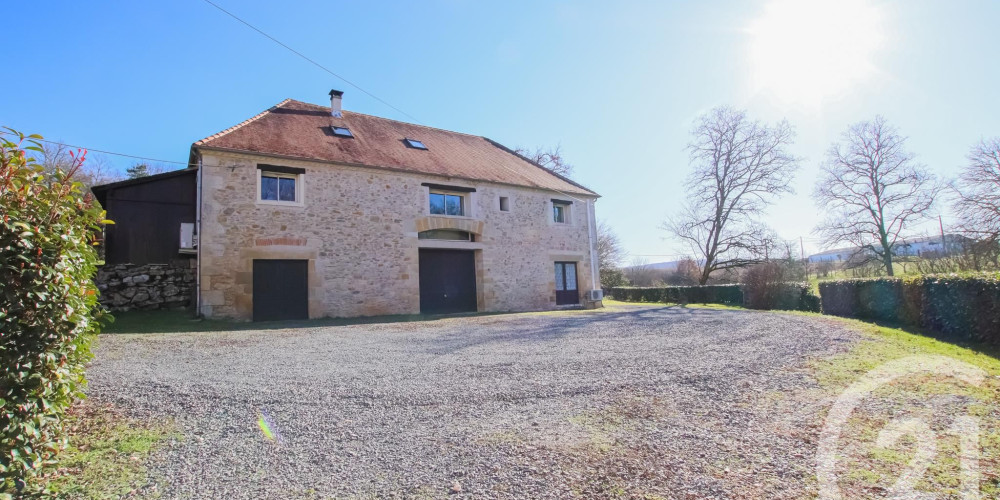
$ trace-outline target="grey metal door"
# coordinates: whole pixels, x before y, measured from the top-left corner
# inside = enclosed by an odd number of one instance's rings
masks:
[[[308,260],[279,260],[253,260],[253,321],[266,321],[308,319]]]

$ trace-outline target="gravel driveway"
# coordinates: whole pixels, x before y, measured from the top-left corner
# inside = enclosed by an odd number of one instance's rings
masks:
[[[816,430],[809,423],[824,404],[782,404],[784,392],[808,389],[810,380],[801,367],[807,358],[844,350],[856,335],[838,324],[818,318],[758,312],[651,306],[622,306],[603,310],[485,316],[402,323],[180,334],[102,335],[88,377],[90,398],[114,404],[139,417],[173,418],[185,438],[171,442],[154,455],[149,469],[164,498],[495,497],[794,497],[811,491]],[[258,427],[258,417],[265,415],[276,435],[272,442]]]

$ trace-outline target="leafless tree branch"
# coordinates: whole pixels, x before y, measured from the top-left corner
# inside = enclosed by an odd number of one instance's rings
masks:
[[[874,120],[853,124],[842,136],[841,142],[832,145],[821,168],[823,173],[814,190],[816,200],[829,215],[816,229],[827,247],[847,243],[860,250],[852,257],[854,262],[864,262],[875,259],[881,262],[889,276],[893,275],[893,249],[905,228],[927,218],[940,186],[934,176],[916,162],[913,154],[905,150],[905,139],[879,115]]]
[[[968,156],[969,163],[965,166],[956,180],[951,183],[951,191],[953,195],[953,208],[960,221],[959,229],[976,240],[1000,240],[1000,137],[984,140],[972,148]]]
[[[749,119],[745,112],[727,107],[718,107],[700,117],[692,130],[692,141],[687,147],[694,170],[686,182],[688,200],[682,212],[664,223],[662,227],[689,244],[701,263],[700,283],[705,284],[713,271],[747,266],[761,260],[769,240],[773,240],[773,233],[756,220],[764,209],[779,195],[793,191],[788,185],[800,161],[786,150],[794,141],[794,130],[785,120],[771,126]]]
[[[555,173],[565,177],[571,177],[574,167],[570,164],[562,157],[561,146],[558,145],[554,147],[546,148],[539,147],[532,151],[524,147],[517,147],[514,152]]]

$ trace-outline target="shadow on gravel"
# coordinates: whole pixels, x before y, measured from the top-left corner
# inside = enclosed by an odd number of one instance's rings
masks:
[[[716,314],[725,310],[690,308],[678,305],[660,306],[652,304],[644,304],[636,306],[617,306],[614,313],[606,310],[577,310],[549,311],[537,313],[475,313],[444,315],[400,315],[347,318],[324,318],[307,320],[262,322],[241,322],[194,318],[189,311],[133,311],[114,313],[115,320],[103,329],[103,334],[141,334],[276,330],[374,324],[384,324],[418,322],[430,322],[453,318],[512,317],[520,316],[525,320],[555,320],[568,322],[558,326],[560,330],[596,321],[617,321],[623,318],[642,318],[654,312],[683,316]],[[540,334],[549,327],[534,334]]]
[[[261,322],[239,322],[223,320],[215,320],[194,318],[189,311],[129,311],[112,314],[116,319],[102,330],[103,334],[140,334],[240,331],[278,330],[335,326],[435,321],[443,319],[457,317],[475,317],[501,314],[503,313],[476,313],[444,316],[436,315],[409,315],[379,316],[352,318],[324,318],[305,320]]]
[[[476,347],[493,344],[551,342],[556,341],[584,329],[601,331],[601,325],[650,320],[661,322],[666,321],[675,321],[682,322],[697,316],[706,316],[743,312],[738,310],[691,308],[678,305],[662,306],[646,305],[637,307],[617,307],[613,310],[602,310],[580,311],[580,314],[566,315],[548,315],[526,314],[510,317],[503,330],[492,330],[487,333],[465,331],[437,337],[426,341],[430,346],[426,351],[433,354],[449,354]]]

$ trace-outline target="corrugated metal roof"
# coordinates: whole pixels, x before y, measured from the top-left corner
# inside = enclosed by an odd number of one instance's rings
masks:
[[[341,118],[333,118],[328,107],[287,99],[275,106],[235,126],[194,143],[192,148],[215,148],[416,172],[447,177],[480,180],[586,195],[597,195],[593,191],[566,178],[557,175],[516,154],[499,144],[484,137],[449,131],[346,111]],[[337,137],[330,129],[334,126],[349,128],[354,138]],[[420,140],[428,150],[411,148],[404,144],[404,138]]]

